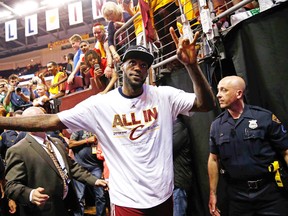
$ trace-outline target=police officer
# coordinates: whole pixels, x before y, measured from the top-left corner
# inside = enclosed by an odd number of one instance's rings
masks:
[[[234,216],[246,216],[275,215],[284,216],[288,215],[288,200],[277,186],[275,179],[275,174],[268,171],[268,166],[275,160],[284,160],[284,166],[288,165],[288,137],[287,132],[276,116],[269,111],[259,107],[246,105],[243,100],[245,87],[245,81],[241,78],[237,76],[228,76],[219,81],[218,88],[218,92],[217,97],[219,101],[220,107],[226,109],[223,113],[218,116],[211,126],[210,137],[210,153],[208,161],[208,168],[210,187],[209,209],[211,215],[220,215],[220,211],[217,207],[217,197],[216,193],[217,189],[220,168],[224,170],[227,182],[228,195],[229,199],[229,215]]]
[[[14,130],[5,130],[5,131],[1,133],[0,138],[0,153],[3,159],[5,156],[7,149],[14,145],[15,144],[26,136],[26,132],[21,132]],[[21,116],[23,111],[22,110],[18,110],[13,113],[13,116],[18,117],[16,116]]]

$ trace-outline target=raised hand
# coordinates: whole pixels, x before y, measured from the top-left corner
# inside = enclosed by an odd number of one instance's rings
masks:
[[[185,65],[190,64],[195,64],[197,61],[196,42],[199,37],[199,32],[196,32],[194,35],[193,41],[190,43],[189,39],[183,38],[178,38],[173,27],[170,27],[170,33],[176,46],[177,50],[176,52],[178,60],[182,62],[181,63]]]

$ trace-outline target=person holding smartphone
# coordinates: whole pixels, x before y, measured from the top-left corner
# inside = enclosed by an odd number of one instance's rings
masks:
[[[91,77],[93,77],[97,87],[103,95],[113,88],[118,78],[118,76],[116,72],[114,71],[112,74],[112,75],[111,79],[109,79],[105,76],[104,71],[105,67],[101,62],[101,58],[99,54],[94,50],[90,50],[85,53],[85,64],[90,68],[89,70]]]

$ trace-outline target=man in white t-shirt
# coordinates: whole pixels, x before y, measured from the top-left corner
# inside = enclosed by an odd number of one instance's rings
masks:
[[[135,216],[158,215],[173,216],[173,205],[172,201],[173,185],[172,130],[174,121],[179,114],[187,115],[192,111],[208,111],[212,109],[215,103],[213,94],[207,81],[198,66],[197,62],[195,45],[200,33],[196,33],[192,44],[187,40],[179,40],[172,28],[171,34],[177,47],[177,56],[189,73],[193,84],[194,93],[187,93],[181,90],[167,86],[156,87],[144,84],[150,67],[154,60],[153,55],[145,48],[139,45],[131,47],[124,53],[123,58],[122,70],[124,75],[123,86],[104,94],[97,94],[80,103],[73,108],[54,115],[33,117],[26,121],[22,118],[13,121],[8,118],[0,118],[0,127],[11,129],[16,127],[20,130],[52,130],[68,128],[74,131],[84,129],[97,135],[110,171],[109,182],[109,192],[114,214],[118,216],[129,215]]]

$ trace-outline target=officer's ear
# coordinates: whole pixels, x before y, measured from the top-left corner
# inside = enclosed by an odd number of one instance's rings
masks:
[[[241,90],[237,90],[236,94],[238,99],[242,98],[243,96],[243,91]]]

